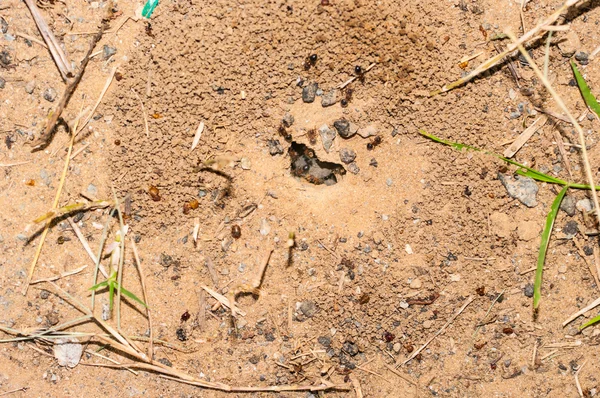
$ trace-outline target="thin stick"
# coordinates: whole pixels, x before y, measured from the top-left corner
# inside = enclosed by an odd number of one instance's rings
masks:
[[[120,246],[119,261],[117,273],[117,281],[118,285],[117,294],[117,300],[116,304],[117,312],[117,327],[120,332],[121,330],[121,315],[120,311],[121,297],[121,291],[123,275],[123,269],[125,246],[125,237],[126,231],[120,207],[120,203],[117,197],[116,192],[114,186],[112,188],[113,196],[119,220],[120,232]]]
[[[358,77],[359,76],[354,76],[352,77],[343,83],[342,82],[339,86],[338,84],[338,89],[342,89],[344,88],[351,83],[355,81]],[[369,71],[374,67],[377,65],[374,63],[373,63],[366,68],[365,73]]]
[[[99,357],[115,364],[121,365],[119,364],[122,364],[113,359],[102,355],[96,352],[89,350],[85,350],[86,353]],[[128,368],[124,368],[129,371],[135,375],[138,375],[138,372],[134,371],[135,370]],[[90,365],[88,364],[83,362],[80,364],[85,365]]]
[[[82,131],[89,122],[93,116],[95,112],[111,84],[117,68],[113,67],[110,72],[104,87],[102,91],[92,109],[84,121],[76,132],[76,136]]]
[[[555,135],[556,144],[562,156],[563,161],[568,172],[572,180],[572,177],[573,179],[571,164],[566,151],[564,145],[563,139],[558,129],[554,130],[554,137]]]
[[[8,391],[1,393],[0,392],[0,396],[5,396],[16,392],[23,391],[21,392],[25,392],[27,391],[29,387],[22,387],[20,388],[19,388]]]
[[[413,359],[417,355],[430,343],[446,329],[464,310],[474,299],[474,297],[470,296],[463,305],[446,323],[446,324],[432,336],[418,349],[413,352],[402,364],[403,365],[407,363]]]
[[[537,119],[519,135],[515,141],[502,153],[505,158],[510,158],[516,154],[521,148],[533,135],[536,132],[546,124],[547,117],[543,115]]]
[[[579,380],[579,374],[582,369],[587,362],[587,360],[586,359],[579,367],[574,376],[578,392],[581,398],[585,397],[584,396]]]
[[[98,258],[96,256],[93,252],[86,239],[77,225],[72,219],[73,218],[69,217],[67,219],[76,236],[78,237],[82,244],[84,248],[90,257],[93,262],[96,263],[98,262]],[[104,271],[103,274],[105,274],[105,277],[109,277],[108,276]]]
[[[492,309],[498,300],[504,295],[505,289],[499,294],[498,294],[491,304],[488,310],[484,316],[478,324],[478,325],[482,325],[483,321],[487,318]],[[477,326],[472,339],[474,340],[479,330],[480,326]],[[535,270],[535,268],[532,269]]]
[[[534,370],[535,368],[536,360],[538,348],[538,339],[534,340],[534,345],[533,349],[531,366]]]
[[[56,108],[52,113],[45,127],[36,140],[32,143],[33,147],[32,151],[38,150],[47,145],[49,139],[52,131],[53,131],[64,109],[67,105],[83,76],[85,70],[88,63],[91,52],[102,36],[106,25],[103,23],[98,33],[93,38],[90,44],[88,51],[81,62],[80,69],[76,76],[70,80],[61,99]],[[33,0],[25,0],[31,4]],[[73,130],[73,136],[75,136],[76,130]]]
[[[478,75],[491,68],[507,56],[517,49],[517,46],[530,40],[538,38],[538,33],[542,30],[542,37],[546,32],[543,28],[553,24],[560,16],[572,6],[581,1],[582,0],[568,0],[552,14],[518,39],[508,46],[506,50],[484,62],[467,75],[451,83],[444,85],[439,91],[435,91],[430,95],[435,95],[440,93],[449,91],[468,82]]]
[[[582,309],[578,311],[573,314],[566,320],[562,323],[563,328],[564,327],[578,317],[584,314],[588,311],[600,305],[600,298],[598,298]]]
[[[71,160],[72,160],[78,155],[82,152],[88,147],[89,147],[91,143],[87,143],[80,148],[71,155]]]
[[[544,69],[543,69],[545,78],[548,78],[548,72],[550,49],[551,40],[553,32],[549,30],[545,48],[544,65]]]
[[[16,32],[15,35],[23,38],[32,42],[34,42],[38,44],[47,49],[48,49],[48,46],[42,41],[34,37],[28,35],[21,32]]]
[[[131,238],[131,242],[135,260],[140,278],[144,300],[144,302],[146,305],[146,310],[148,321],[150,333],[149,338],[148,357],[150,362],[152,363],[153,353],[153,325],[150,307],[149,301],[149,297],[147,293],[145,278],[141,263],[135,242],[132,236]]]
[[[578,133],[580,142],[583,161],[585,167],[588,183],[591,189],[593,202],[596,210],[595,212],[597,221],[600,223],[600,207],[596,192],[594,178],[591,169],[587,152],[585,139],[583,130],[577,121],[558,94],[553,88],[548,80],[544,76],[522,45],[519,44],[513,34],[509,32],[505,32],[517,46],[519,50],[527,61],[543,84],[562,110],[567,116]],[[579,0],[570,0],[565,4],[572,3],[574,4]]]
[[[69,77],[73,76],[73,70],[68,59],[40,12],[34,0],[25,0],[40,33],[44,39],[62,77],[66,82]]]
[[[138,100],[139,100],[143,116],[144,123],[145,129],[145,133],[148,138],[149,136],[149,129],[147,117],[147,113],[144,105],[142,100],[135,90],[132,87],[131,90],[134,93]]]
[[[0,163],[0,167],[10,167],[22,165],[27,164],[33,162],[31,161],[23,161],[19,162],[11,163],[6,164]]]
[[[36,283],[55,281],[62,278],[69,276],[74,275],[82,271],[89,266],[85,265],[81,267],[71,271],[65,272],[59,275],[52,277],[44,279],[40,279],[30,282],[30,284],[38,284]]]
[[[260,267],[258,277],[254,282],[253,285],[255,288],[259,288],[261,285],[263,280],[267,265],[268,265],[270,258],[274,250],[272,247],[271,249],[267,250],[267,252]]]
[[[417,384],[416,382],[401,374],[398,370],[391,366],[386,364],[387,369],[391,371],[393,373],[407,382],[412,385],[417,386]]]
[[[49,230],[52,219],[46,221],[43,232],[42,232],[38,246],[28,273],[27,280],[24,286],[22,294],[26,296],[34,271],[35,267],[40,256],[46,236]],[[57,209],[62,191],[66,178],[67,173],[70,161],[70,155],[72,152],[75,136],[74,134],[71,134],[71,139],[69,144],[68,151],[60,181],[55,197],[53,204],[52,209]]]

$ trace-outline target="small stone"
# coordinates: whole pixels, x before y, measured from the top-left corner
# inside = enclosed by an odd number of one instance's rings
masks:
[[[331,338],[327,336],[319,336],[317,340],[319,344],[320,344],[324,347],[329,348],[331,345]]]
[[[535,207],[537,204],[536,196],[537,198],[538,187],[535,181],[531,178],[518,175],[515,177],[507,175],[498,172],[498,177],[508,193],[510,197],[517,199],[522,203],[528,207]]]
[[[558,273],[563,274],[567,272],[567,266],[565,265],[561,265],[558,269]]]
[[[40,173],[40,177],[46,186],[50,186],[51,185],[52,179],[50,175],[45,169],[41,169]]]
[[[409,308],[409,304],[405,301],[401,301],[399,304],[399,305],[402,309],[406,309]]]
[[[40,294],[40,298],[45,300],[46,298],[47,300],[50,295],[49,291],[45,290],[41,290]]]
[[[36,85],[36,84],[35,80],[31,80],[33,81],[29,81],[25,86],[25,90],[28,94],[32,94],[34,92]]]
[[[316,90],[316,96],[322,96],[323,94],[323,90],[319,88],[319,89]]]
[[[564,211],[566,213],[571,217],[575,215],[576,211],[576,201],[574,197],[569,195],[570,196],[565,196],[562,201],[560,206],[560,210]]]
[[[268,219],[263,218],[261,221],[260,229],[259,230],[260,234],[264,236],[268,235],[271,229],[271,228],[267,220]]]
[[[29,240],[28,239],[28,237],[24,234],[19,234],[16,236],[18,240],[25,241]]]
[[[360,172],[360,168],[358,166],[355,162],[351,162],[353,163],[348,164],[347,168],[349,172],[350,172],[353,174],[357,174]]]
[[[386,180],[386,184],[389,188],[390,187],[393,185],[393,180],[391,178],[387,178]]]
[[[87,193],[88,193],[93,196],[97,196],[98,192],[98,191],[97,187],[93,184],[90,183],[87,188]]]
[[[378,129],[374,126],[371,125],[364,128],[360,128],[357,132],[359,136],[363,138],[367,138],[375,135],[378,133]]]
[[[3,34],[7,33],[9,25],[8,24],[6,20],[2,17],[0,17],[0,32]]]
[[[534,288],[533,284],[527,284],[523,290],[523,292],[525,296],[530,298],[533,297],[534,292]]]
[[[351,356],[356,356],[359,352],[359,350],[356,344],[355,344],[351,342],[347,341],[343,343],[342,350]]]
[[[332,89],[321,97],[321,105],[324,107],[330,106],[335,104],[336,102],[336,90]]]
[[[461,278],[460,274],[451,274],[450,277],[451,282],[458,282],[462,279]]]
[[[50,102],[54,102],[57,96],[57,93],[55,89],[53,88],[49,88],[44,91],[43,96],[44,99]]]
[[[424,329],[428,329],[432,327],[433,323],[431,320],[425,320],[422,325]]]
[[[581,200],[577,201],[576,205],[576,209],[577,209],[582,212],[587,213],[591,211],[593,207],[593,205],[591,200],[586,198]]]
[[[4,78],[0,77],[0,89],[4,89],[5,88],[6,80]]]
[[[339,153],[340,159],[343,163],[348,164],[352,163],[355,159],[356,157],[356,153],[354,150],[347,148],[340,148]]]
[[[371,253],[372,249],[370,245],[367,244],[363,249],[363,252],[369,254],[367,253]]]
[[[589,62],[589,55],[585,52],[580,51],[575,54],[575,59],[582,65],[587,65]]]
[[[116,48],[106,45],[104,45],[103,48],[103,59],[106,60],[108,59],[115,54],[116,54],[117,50]]]
[[[271,139],[267,140],[267,145],[269,148],[269,152],[271,156],[274,156],[279,155],[284,153],[284,150],[279,140],[274,139]]]
[[[0,63],[2,63],[4,65],[10,65],[12,61],[12,58],[10,54],[7,50],[4,50],[0,52]]]
[[[335,139],[336,135],[336,134],[335,130],[330,129],[328,125],[324,124],[319,129],[319,134],[320,132],[323,147],[328,154],[333,144],[333,140]]]
[[[310,103],[315,102],[314,101],[318,87],[318,83],[314,82],[312,82],[305,86],[302,90],[302,98],[303,102],[308,103]]]
[[[333,125],[339,135],[343,138],[348,138],[352,136],[352,134],[350,134],[350,122],[345,119],[340,119],[336,121],[335,121]]]
[[[521,116],[521,112],[517,111],[514,111],[509,114],[509,119],[512,120],[517,119]]]
[[[398,342],[393,345],[393,350],[395,353],[399,353],[402,347],[402,345]]]
[[[571,220],[566,223],[562,230],[563,233],[569,238],[573,238],[578,232],[579,231],[577,222],[573,220]]]
[[[419,278],[415,278],[415,279],[411,281],[410,286],[411,289],[420,289],[422,286],[422,282]]]
[[[173,366],[171,361],[169,359],[165,358],[161,358],[157,360],[159,361],[158,362],[168,367],[172,367]]]
[[[162,266],[167,268],[174,264],[175,262],[173,258],[169,255],[165,253],[161,253],[160,256],[159,262]]]
[[[243,170],[250,170],[251,166],[251,163],[249,159],[245,157],[242,157],[240,161],[240,165]]]
[[[282,121],[282,122],[285,127],[289,127],[293,124],[295,120],[293,116],[289,113],[286,113],[283,118]]]
[[[238,267],[238,271],[241,273],[243,273],[245,271],[246,265],[247,264],[241,263],[240,264]]]
[[[314,301],[313,301],[308,300],[301,303],[300,304],[298,309],[300,310],[302,314],[308,318],[309,318],[313,317],[316,313],[317,311],[317,307]]]
[[[516,91],[512,88],[511,88],[508,95],[511,100],[514,100],[516,97]]]

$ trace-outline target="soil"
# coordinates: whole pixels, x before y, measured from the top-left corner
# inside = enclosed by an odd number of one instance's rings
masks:
[[[594,252],[599,250],[593,218],[579,210],[559,212],[546,259],[540,313],[534,321],[531,295],[541,232],[559,187],[541,183],[531,208],[509,195],[501,180],[516,170],[483,152],[460,152],[419,135],[419,130],[499,154],[542,113],[534,108],[562,113],[523,59],[511,59],[520,77],[517,82],[504,63],[454,91],[430,97],[429,93],[460,77],[507,45],[507,40],[486,40],[507,28],[521,34],[561,6],[559,1],[532,1],[520,12],[520,2],[346,1],[250,2],[164,0],[149,19],[132,19],[142,3],[37,1],[71,60],[78,64],[108,7],[114,7],[110,29],[102,38],[63,117],[67,122],[95,103],[114,67],[118,73],[75,146],[60,201],[61,206],[87,198],[112,200],[114,190],[122,202],[129,236],[137,241],[154,321],[154,336],[170,345],[155,344],[154,359],[205,380],[237,386],[316,385],[323,380],[360,386],[365,397],[431,396],[578,397],[577,377],[585,396],[594,396],[598,388],[598,327],[577,330],[595,311],[563,327],[563,321],[598,297]],[[0,326],[20,330],[50,327],[81,316],[68,302],[35,283],[22,295],[43,227],[31,221],[51,209],[64,165],[68,137],[60,127],[45,150],[31,153],[31,145],[66,88],[48,51],[27,36],[42,40],[25,2],[9,0],[0,3],[0,15],[8,28],[0,38],[0,134],[0,209]],[[24,387],[10,396],[219,397],[229,396],[332,397],[360,396],[356,391],[227,393],[181,384],[152,373],[84,366],[107,361],[86,353],[75,368],[59,366],[49,344],[20,341],[0,345],[0,394]],[[595,180],[599,179],[598,119],[587,112],[569,67],[570,50],[590,54],[598,45],[599,3],[591,2],[567,14],[570,32],[554,32],[548,60],[549,79],[570,108],[581,118]],[[48,278],[87,265],[85,271],[58,279],[55,283],[85,303],[89,298],[94,265],[64,217],[50,228],[32,279]],[[586,181],[576,135],[570,125],[552,117],[513,158],[517,161],[565,180]],[[245,313],[232,326],[229,312],[202,289],[202,285],[228,296],[261,279],[260,266],[273,248],[258,294],[240,294],[236,300]],[[94,209],[72,215],[95,253],[110,209]],[[129,299],[122,309],[122,331],[131,337],[148,334],[144,309]],[[141,297],[142,289],[128,239],[122,285]],[[599,61],[578,56],[578,65],[592,90],[600,85]],[[95,343],[86,348],[116,360],[128,362],[118,352]],[[545,40],[530,47],[538,66],[544,64]],[[341,118],[349,122],[354,135],[344,138],[337,134]],[[567,198],[572,203],[585,199],[588,192],[569,190]],[[200,123],[205,123],[197,148],[190,149]],[[100,332],[89,322],[70,330]],[[567,159],[560,154],[557,133],[567,145]],[[353,77],[349,93],[336,87]],[[109,240],[113,240],[119,223],[113,219]],[[108,304],[108,292],[97,295],[100,304]],[[53,102],[46,100],[50,87],[58,93]],[[428,342],[418,356],[404,363],[415,351]],[[465,64],[465,56],[482,53]]]

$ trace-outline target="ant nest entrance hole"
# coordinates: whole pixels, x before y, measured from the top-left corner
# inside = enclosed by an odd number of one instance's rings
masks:
[[[336,184],[339,181],[337,177],[346,173],[345,169],[341,164],[319,160],[316,156],[315,151],[306,145],[293,141],[288,151],[291,161],[291,174],[296,177],[302,178],[311,183],[317,185],[323,184],[329,186]]]

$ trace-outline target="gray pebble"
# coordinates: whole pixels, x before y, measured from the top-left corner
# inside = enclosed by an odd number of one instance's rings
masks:
[[[398,129],[394,127],[391,133],[391,136],[394,137],[399,133]]]
[[[510,366],[512,362],[510,359],[508,359],[504,361],[504,365],[506,368],[510,367]]]
[[[283,125],[286,127],[290,127],[294,122],[294,118],[290,113],[286,113],[283,118],[282,121]]]
[[[572,196],[565,196],[562,201],[560,207],[560,209],[572,217],[576,214],[576,201],[574,197]]]
[[[40,298],[45,300],[46,298],[47,300],[50,295],[49,291],[45,290],[41,290],[40,294]]]
[[[580,62],[581,65],[587,65],[589,62],[589,57],[587,53],[585,52],[577,52],[575,55],[575,59]]]
[[[307,103],[311,103],[314,102],[314,101],[318,87],[318,83],[314,82],[312,82],[303,88],[302,93],[302,98],[303,102]]]
[[[356,163],[357,162],[353,162],[349,164],[348,163],[347,170],[354,174],[358,174],[360,171],[360,169]]]
[[[354,356],[358,354],[359,352],[359,350],[356,344],[346,341],[343,345],[342,349],[351,356]]]
[[[246,264],[242,263],[240,263],[240,265],[238,266],[238,270],[241,274],[242,273],[244,272],[246,268]]]
[[[3,89],[5,86],[6,80],[4,78],[0,77],[0,89]]]
[[[116,48],[106,45],[104,45],[103,48],[103,59],[106,60],[108,59],[115,54],[116,54],[117,50]]]
[[[8,31],[8,24],[6,20],[2,17],[0,17],[0,32],[4,34]]]
[[[537,198],[538,187],[534,180],[528,177],[518,175],[515,177],[507,175],[498,172],[498,177],[507,191],[509,196],[518,200],[526,206],[531,208],[537,205],[536,196]]]
[[[28,239],[26,235],[24,234],[19,234],[15,237],[18,237],[16,238],[22,241],[27,241]]]
[[[337,90],[333,89],[329,91],[329,92],[322,96],[321,103],[323,107],[334,105],[337,101],[336,91]]]
[[[279,140],[272,140],[270,139],[266,141],[269,148],[269,152],[271,156],[274,156],[279,155],[284,153],[284,150]]]
[[[201,197],[205,197],[207,195],[206,191],[202,190],[199,190],[198,196]]]
[[[98,190],[96,186],[95,185],[90,183],[87,188],[87,192],[91,195],[96,196],[98,194]]]
[[[57,96],[57,93],[55,89],[53,88],[49,88],[44,91],[43,96],[44,99],[50,102],[54,102]]]
[[[317,95],[315,96],[322,96],[324,94],[323,90],[319,88],[320,89],[317,89],[315,94]]]
[[[44,169],[43,168],[40,172],[40,177],[43,181],[46,186],[50,186],[52,181],[52,179],[49,173]]]
[[[563,233],[569,237],[574,237],[578,232],[579,231],[577,222],[573,220],[571,220],[566,223],[562,230]]]
[[[34,92],[36,85],[36,84],[35,80],[31,80],[33,81],[29,81],[25,86],[25,90],[28,94],[32,94]]]
[[[371,249],[370,245],[367,244],[363,249],[363,252],[368,254],[369,253],[372,251],[372,247]]]
[[[330,129],[328,125],[324,124],[326,125],[322,125],[319,129],[319,132],[321,136],[322,144],[326,152],[329,153],[330,150],[334,140],[336,136],[336,134],[335,130]]]
[[[340,159],[343,163],[348,164],[352,163],[356,158],[356,153],[354,150],[347,148],[340,148],[339,153]]]
[[[511,120],[519,118],[521,116],[521,112],[517,111],[516,111],[509,113],[509,119],[511,119]]]
[[[327,336],[321,336],[317,338],[318,343],[327,348],[331,346],[331,338]]]
[[[336,121],[335,121],[333,125],[339,135],[343,138],[349,138],[353,135],[350,131],[350,122],[345,119],[340,119]]]
[[[308,318],[309,318],[313,317],[316,313],[317,311],[317,307],[314,301],[307,300],[307,301],[302,302],[299,307],[299,309],[302,313],[302,314]]]
[[[533,284],[527,284],[523,290],[525,296],[530,298],[533,297],[534,292],[534,288]]]
[[[386,180],[386,184],[388,187],[392,186],[393,182],[393,181],[391,178],[387,178]]]
[[[587,115],[587,119],[591,121],[592,121],[596,118],[595,117],[593,113],[588,113]]]

